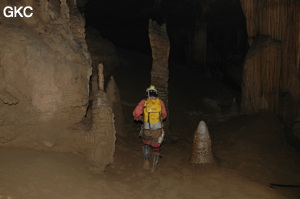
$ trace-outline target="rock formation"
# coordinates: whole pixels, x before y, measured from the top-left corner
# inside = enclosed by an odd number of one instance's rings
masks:
[[[111,78],[109,82],[108,83],[106,91],[108,101],[111,104],[114,115],[115,122],[116,134],[122,136],[126,136],[127,133],[126,132],[125,122],[123,110],[121,104],[121,100],[119,90],[117,85],[112,75]]]
[[[252,113],[256,112],[265,111],[276,112],[278,109],[280,85],[281,61],[281,46],[280,42],[272,40],[270,37],[262,36],[258,36],[256,41],[248,52],[244,65],[244,75],[243,79],[244,83],[243,104],[243,110],[247,113]]]
[[[300,91],[299,93],[300,84],[299,71],[300,55],[300,45],[299,41],[300,29],[300,1],[294,0],[280,1],[264,0],[266,1],[252,0],[241,0],[242,9],[245,15],[250,49],[246,58],[244,69],[244,80],[242,103],[242,108],[245,113],[254,113],[262,111],[279,113],[282,117],[287,126],[291,127],[298,114],[299,109]]]
[[[159,97],[162,99],[165,104],[168,113],[169,113],[168,108],[168,86],[169,72],[168,65],[170,46],[166,28],[166,24],[159,24],[155,21],[152,21],[150,18],[149,23],[149,34],[150,42],[152,50],[152,54],[153,62],[152,60],[151,80],[151,84],[155,85],[156,89],[157,87]],[[168,124],[165,124],[165,131],[168,132]]]
[[[68,118],[66,121],[66,126],[79,122],[85,115],[87,104],[89,76],[91,75],[91,60],[84,41],[84,23],[77,23],[73,29],[80,30],[81,34],[76,33],[75,38],[71,27],[75,22],[70,20],[67,16],[62,17],[60,11],[59,7],[54,11],[57,5],[47,1],[41,1],[31,3],[34,10],[32,18],[7,18],[1,17],[1,44],[2,46],[0,54],[1,65],[0,70],[0,88],[1,92],[9,93],[20,102],[10,107],[0,102],[1,112],[5,114],[6,119],[1,122],[3,127],[43,123],[54,119],[61,120]],[[1,8],[6,5],[18,6],[20,2],[12,5],[11,1],[1,1]],[[47,22],[43,20],[43,17],[47,18]],[[68,5],[62,4],[63,8]]]
[[[200,121],[200,122],[195,132],[194,136],[193,145],[193,149],[191,159],[191,163],[196,164],[210,164],[214,163],[214,160],[211,147],[211,141],[209,132],[207,127],[204,121]]]
[[[69,151],[86,156],[100,167],[104,167],[112,162],[115,138],[114,137],[113,116],[110,105],[106,103],[104,90],[95,92],[96,98],[92,98],[95,107],[89,107],[90,78],[92,71],[92,63],[85,39],[85,22],[83,17],[76,7],[76,1],[59,0],[53,1],[44,0],[34,1],[29,0],[23,1],[18,0],[14,1],[4,0],[0,2],[1,11],[6,6],[31,6],[33,10],[33,16],[29,18],[19,17],[6,18],[0,14],[0,113],[0,145],[23,147],[36,149],[60,151]],[[87,108],[93,108],[92,113],[92,126],[86,126],[81,122],[86,118]]]
[[[99,89],[96,93],[94,100],[93,98],[92,119],[92,128],[88,136],[89,143],[92,143],[92,148],[89,149],[88,154],[89,159],[99,171],[103,170],[108,164],[113,163],[113,156],[115,149],[115,139],[116,141],[115,132],[116,134],[114,123],[114,116],[113,111],[107,99],[106,94],[103,89],[104,75],[100,75],[101,72],[103,72],[103,65],[100,64],[98,68],[99,73],[98,77],[98,85]]]

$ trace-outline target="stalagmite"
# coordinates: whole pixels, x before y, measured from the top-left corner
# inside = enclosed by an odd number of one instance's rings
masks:
[[[115,149],[115,142],[116,138],[115,136],[116,130],[115,132],[114,115],[112,109],[107,99],[106,93],[104,91],[104,84],[103,65],[99,63],[98,68],[98,76],[99,74],[98,81],[99,89],[95,96],[93,100],[92,117],[92,127],[91,131],[89,135],[90,142],[93,143],[93,147],[88,153],[88,157],[91,162],[96,166],[97,170],[103,171],[105,167],[113,162],[113,156]]]
[[[109,82],[108,83],[106,91],[107,98],[112,107],[115,118],[115,122],[116,134],[121,136],[125,136],[126,134],[125,128],[126,130],[124,117],[123,110],[121,104],[121,102],[119,90],[117,85],[115,81],[113,76],[111,76],[111,78]]]
[[[165,104],[168,113],[168,83],[169,75],[168,62],[169,58],[170,44],[167,32],[166,25],[167,24],[159,24],[155,21],[152,21],[150,18],[149,23],[149,37],[152,50],[152,54],[153,62],[152,60],[151,80],[151,84],[155,85],[158,91],[159,96],[163,101]],[[168,132],[168,123],[166,123],[165,126],[165,131]]]
[[[195,132],[194,136],[193,145],[193,149],[191,159],[191,163],[196,164],[210,164],[214,163],[214,160],[211,148],[211,141],[209,132],[207,127],[204,121],[200,121],[200,122]]]
[[[99,80],[98,85],[100,90],[103,91],[104,91],[104,69],[103,64],[99,64],[98,67],[98,78],[99,78],[98,82]]]

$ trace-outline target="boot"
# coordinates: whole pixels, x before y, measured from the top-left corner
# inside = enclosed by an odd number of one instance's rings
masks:
[[[150,166],[149,161],[147,158],[145,161],[144,159],[143,170],[150,170]]]
[[[153,154],[152,157],[153,161],[151,171],[154,172],[157,168],[157,166],[159,158],[159,154]]]
[[[149,145],[146,145],[142,146],[142,149],[144,160],[148,160],[150,155],[150,146]]]
[[[149,158],[150,154],[150,149],[149,145],[146,145],[142,147],[142,148],[144,159],[143,169],[146,170],[150,170]]]

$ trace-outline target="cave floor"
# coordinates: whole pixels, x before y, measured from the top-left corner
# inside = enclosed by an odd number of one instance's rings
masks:
[[[213,93],[207,91],[216,91],[225,99],[225,89],[221,89],[219,84],[209,84],[212,88],[196,90],[197,84],[187,85],[192,82],[181,83],[182,74],[170,81],[170,131],[166,141],[162,146],[162,155],[159,161],[158,169],[153,173],[142,169],[143,162],[138,131],[140,126],[132,121],[131,113],[133,108],[143,96],[145,89],[148,85],[148,79],[149,69],[137,70],[141,64],[150,65],[151,59],[136,54],[128,63],[134,59],[135,67],[124,66],[114,75],[120,90],[126,123],[127,136],[117,136],[114,164],[107,167],[105,171],[99,174],[94,173],[86,161],[74,155],[66,153],[39,151],[17,148],[0,148],[0,199],[29,199],[36,198],[45,199],[62,198],[79,199],[86,198],[93,199],[132,198],[156,198],[215,199],[219,198],[242,199],[275,199],[284,198],[295,199],[300,197],[300,187],[270,187],[270,183],[286,185],[300,185],[300,152],[286,143],[283,132],[283,127],[276,116],[268,114],[262,114],[250,116],[240,115],[234,115],[230,118],[214,120],[210,118],[207,123],[212,139],[212,149],[217,162],[212,165],[193,165],[189,163],[192,147],[192,141],[193,133],[203,115],[202,108],[194,96],[213,98]],[[208,85],[198,79],[203,88]],[[123,51],[124,56],[128,56],[127,52]]]

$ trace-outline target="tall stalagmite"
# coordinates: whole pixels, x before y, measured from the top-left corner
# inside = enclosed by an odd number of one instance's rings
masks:
[[[115,124],[113,111],[107,99],[107,95],[104,91],[104,84],[103,65],[99,63],[98,68],[98,89],[95,95],[93,100],[92,121],[92,128],[87,137],[87,142],[93,146],[88,149],[88,158],[91,163],[97,168],[96,171],[103,171],[107,165],[113,163],[113,157],[115,149],[116,133],[115,128]]]
[[[170,45],[169,39],[167,34],[166,25],[164,24],[159,25],[156,21],[152,21],[150,18],[149,23],[149,34],[150,42],[152,50],[152,58],[153,58],[151,74],[151,84],[155,85],[159,93],[159,97],[164,101],[168,112],[168,81],[169,77],[168,62],[169,57]],[[165,127],[166,132],[168,132],[168,122],[166,122]]]

